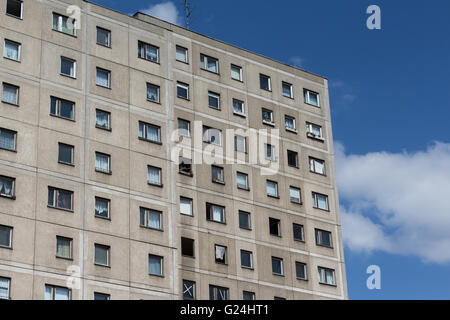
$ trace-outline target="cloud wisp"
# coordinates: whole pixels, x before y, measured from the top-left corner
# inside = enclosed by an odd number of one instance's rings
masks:
[[[395,153],[379,152],[362,155],[347,155],[342,144],[336,143],[336,154],[337,176],[341,201],[346,204],[341,207],[344,238],[345,245],[351,250],[369,252],[378,250],[396,254],[418,256],[423,262],[442,263],[450,263],[450,144],[437,142],[424,151],[412,153]]]
[[[180,26],[183,24],[183,20],[177,7],[173,2],[169,1],[149,6],[148,8],[140,10],[141,12],[155,17],[160,19]]]

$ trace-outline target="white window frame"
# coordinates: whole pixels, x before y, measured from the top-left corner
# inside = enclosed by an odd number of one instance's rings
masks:
[[[16,62],[20,62],[21,60],[21,43],[19,43],[15,41],[7,39],[4,39],[4,50],[3,57],[9,60],[16,61]],[[16,46],[17,46],[17,59],[15,59],[11,58],[6,55],[6,45],[7,43],[12,44]]]
[[[285,129],[288,131],[292,132],[297,133],[296,118],[288,115],[285,115]],[[293,124],[293,128],[291,128],[287,126],[286,125],[286,121],[287,119],[291,119]]]
[[[160,86],[150,83],[147,82],[146,85],[146,95],[147,101],[157,103],[159,104],[160,102]],[[151,100],[153,99],[149,98],[149,88],[151,87],[157,89],[157,99],[155,100]]]
[[[301,280],[306,280],[308,279],[307,272],[307,267],[306,263],[301,262],[297,261],[295,261],[296,273],[296,279]],[[299,277],[298,277],[297,273],[297,269],[300,264],[303,268],[304,276],[303,278]]]
[[[245,109],[245,105],[244,101],[237,99],[233,98],[232,100],[232,104],[233,114],[241,116],[246,117]],[[240,112],[235,110],[235,102],[241,105],[242,109],[242,111]]]
[[[208,106],[213,109],[216,110],[221,110],[220,99],[220,94],[210,91],[208,91]],[[210,98],[218,100],[217,101],[217,108],[215,107],[210,104]]]
[[[318,279],[320,284],[330,285],[332,286],[336,286],[336,282],[335,271],[334,269],[318,266]],[[332,274],[332,283],[327,282],[327,272],[331,272]]]
[[[278,182],[271,180],[266,180],[266,192],[267,196],[277,198],[279,197]],[[275,185],[275,189],[276,193],[275,195],[269,194],[269,189],[268,187],[270,183],[274,184]]]
[[[73,239],[68,237],[60,236],[57,235],[56,238],[56,257],[58,258],[65,259],[69,259],[69,260],[73,258]],[[58,255],[58,240],[68,240],[69,242],[69,256],[67,257],[62,256]]]
[[[160,60],[160,48],[157,46],[138,40],[138,57],[147,61],[148,61],[159,64]],[[151,59],[148,59],[147,56],[147,52],[148,52],[150,48],[156,49],[156,61]]]
[[[313,202],[313,208],[320,209],[320,210],[329,211],[329,200],[327,195],[321,194],[316,192],[312,192]],[[325,197],[327,206],[327,209],[320,208],[319,205],[319,196]]]
[[[285,97],[292,99],[294,99],[293,90],[293,85],[290,83],[283,81],[282,82],[282,95]],[[286,85],[288,85],[290,90],[290,94],[289,95],[285,95],[283,88]]]
[[[101,266],[110,267],[110,252],[111,248],[110,246],[96,243],[94,245],[94,264],[98,266]],[[96,261],[96,257],[95,253],[96,251],[96,247],[102,248],[106,250],[106,260],[107,258],[106,264],[101,263],[97,262]]]
[[[7,15],[14,18],[21,19],[22,21],[23,17],[23,1],[19,0],[11,0],[11,1],[18,2],[21,6],[20,11],[20,15],[19,17],[11,14],[6,11],[5,10],[6,15]],[[8,0],[6,2],[10,1]]]
[[[273,145],[265,143],[264,146],[264,156],[266,160],[269,160],[273,162],[277,162],[278,160],[277,156],[275,154],[276,149],[275,145]],[[271,156],[269,157],[268,158],[267,152],[270,148],[271,152]]]
[[[260,89],[262,90],[271,92],[272,90],[271,81],[271,77],[264,74],[260,74],[259,81],[260,79]],[[268,82],[268,89],[262,88],[261,83],[261,79],[263,78],[267,78]]]
[[[104,198],[100,197],[95,197],[94,202],[94,216],[98,218],[105,219],[109,220],[110,218],[111,204],[111,200],[109,199]],[[97,204],[97,200],[106,202],[107,206],[107,216],[105,217],[102,216],[97,214],[95,209]]]
[[[266,124],[271,126],[275,126],[274,115],[274,114],[273,110],[268,109],[264,108],[262,108],[262,114],[261,112],[262,120],[263,124]],[[270,119],[268,120],[264,119],[264,114],[265,112],[270,114]]]
[[[161,127],[159,126],[143,122],[144,121],[139,121],[138,124],[138,136],[139,138],[149,142],[160,144],[161,144]],[[148,128],[152,128],[157,130],[158,139],[157,140],[153,140],[148,137]],[[140,129],[141,125],[143,128],[142,133],[143,131],[143,136],[141,136],[139,135],[141,130]]]
[[[78,21],[77,20],[58,13],[54,12],[52,14],[52,30],[54,30],[61,33],[76,37],[77,35],[77,25]],[[72,22],[73,28],[73,34],[63,31],[63,19],[65,19],[67,20],[66,24],[69,23],[69,19],[71,19],[74,21]],[[54,25],[53,26],[53,22],[55,15],[58,19],[58,24],[56,29]]]
[[[235,143],[235,147],[234,149],[236,152],[247,153],[247,137],[242,136],[238,135],[235,135],[235,139],[234,137]],[[239,139],[243,139],[243,143],[242,145],[244,146],[244,150],[239,150],[238,145],[238,143],[237,143]]]
[[[189,84],[184,83],[180,82],[177,82],[177,97],[181,99],[188,100],[189,100]],[[183,96],[178,95],[178,88],[180,88],[184,90],[186,90],[186,97],[181,97]]]
[[[283,276],[284,274],[284,265],[283,260],[282,258],[274,257],[272,255],[271,259],[272,265],[272,274],[278,276]],[[281,273],[278,273],[273,270],[273,262],[274,260],[278,260],[280,263],[280,265]]]
[[[191,121],[179,118],[178,119],[178,132],[179,136],[187,137],[189,138],[191,137],[190,128],[190,122]],[[181,128],[180,129],[179,123],[180,125],[180,121],[187,123],[187,132],[185,132],[185,129]]]
[[[211,203],[208,203],[206,204],[207,210],[209,205],[209,209],[210,209],[207,216],[207,220],[210,221],[225,224],[226,222],[226,214],[225,207]],[[215,219],[214,210],[215,207],[221,209],[222,215],[221,213],[221,217],[223,217],[223,221]]]
[[[105,88],[111,89],[111,71],[109,70],[98,67],[96,67],[96,85],[100,87]],[[108,77],[107,82],[108,82],[107,86],[103,85],[98,83],[98,73],[100,72],[98,71],[107,73]]]
[[[95,171],[98,172],[102,173],[111,174],[111,155],[104,153],[95,151]],[[97,156],[104,157],[108,159],[108,170],[103,170],[102,168],[98,168],[96,165],[97,161]]]
[[[58,163],[63,164],[74,165],[74,147],[75,146],[64,143],[58,142]],[[61,146],[69,147],[71,150],[71,162],[69,162],[61,161],[59,157],[59,149],[60,151]]]
[[[249,183],[248,174],[246,173],[241,172],[237,171],[236,173],[236,177],[237,187],[239,189],[248,191],[249,189]],[[238,180],[239,182],[238,176],[240,175],[245,177],[246,184],[245,187],[240,186]]]
[[[48,188],[48,192],[50,192],[51,189],[53,191],[53,195],[52,204],[48,204],[48,200],[47,202],[48,206],[52,208],[62,210],[69,211],[73,211],[73,204],[74,192],[72,191],[62,189],[49,186]],[[58,203],[59,193],[61,192],[65,192],[70,193],[71,200],[70,209],[59,207],[58,208]]]
[[[315,235],[316,245],[319,246],[330,248],[333,248],[333,243],[332,232],[316,228],[315,231]],[[323,243],[323,234],[328,234],[329,236],[330,241],[330,245],[328,245]]]
[[[176,45],[176,50],[175,55],[176,61],[183,62],[181,63],[189,64],[188,49],[182,46],[178,45]],[[178,50],[180,49],[184,51],[184,55],[185,59],[184,60],[178,59]]]
[[[53,99],[55,102],[55,114],[51,113],[51,109],[49,113],[53,116],[63,119],[75,121],[75,103],[71,101],[51,96],[50,101],[50,110],[51,108]],[[72,118],[65,117],[61,115],[61,106],[62,102],[68,103],[71,104],[72,108]]]
[[[164,264],[163,266],[164,261],[164,257],[152,254],[149,254],[148,257],[148,273],[149,275],[158,276],[162,277],[163,276]],[[150,257],[158,258],[160,261],[160,270],[158,274],[152,273],[150,273]]]
[[[12,247],[13,232],[14,228],[10,226],[4,225],[0,225],[0,226],[8,229],[9,231],[9,244],[7,246],[3,245],[0,245],[1,248],[6,248],[11,249]]]
[[[230,71],[231,75],[231,79],[238,81],[243,82],[243,68],[237,65],[233,64],[231,64]],[[232,73],[233,68],[238,69],[239,71],[239,78],[237,79],[233,77],[233,71]]]
[[[306,124],[307,135],[308,137],[317,139],[321,140],[325,139],[323,137],[323,133],[322,126],[318,125],[308,122]],[[320,133],[320,135],[318,136],[313,133],[313,127],[315,127],[319,129]]]
[[[45,293],[46,295],[47,288],[51,289],[51,299],[49,300],[55,300],[56,292],[56,290],[57,288],[66,290],[67,291],[67,295],[68,299],[66,300],[71,300],[72,297],[71,296],[72,294],[71,289],[64,287],[47,284],[45,284]]]
[[[320,107],[320,97],[319,93],[313,91],[308,89],[304,89],[304,97],[305,103],[316,107]],[[313,103],[311,103],[311,94],[315,94],[317,97],[317,105]]]
[[[241,249],[240,251],[241,263],[241,267],[247,269],[252,269],[254,268],[253,261],[253,252],[247,250]],[[242,253],[249,254],[250,260],[250,266],[247,266],[243,265],[242,260]]]
[[[107,29],[102,27],[96,26],[96,44],[107,48],[111,48],[111,30]],[[102,31],[107,33],[107,44],[101,43],[99,42],[98,33],[100,31]]]
[[[193,217],[193,199],[188,197],[180,196],[180,214],[187,216]],[[189,207],[190,211],[189,213],[182,212],[182,199],[187,200],[188,204],[189,203]],[[183,204],[186,205],[188,205],[187,204]]]
[[[222,131],[219,129],[214,128],[206,126],[203,126],[203,142],[208,143],[219,146],[222,146]],[[211,134],[211,131],[213,130],[217,131],[219,139],[218,138],[219,142],[217,143],[216,141],[212,142],[211,139],[214,135]]]
[[[293,203],[298,204],[302,204],[301,193],[301,189],[297,187],[291,186],[290,185],[289,190],[290,202]],[[298,196],[299,194],[298,201],[294,201],[291,195],[291,190],[299,191],[298,192]]]
[[[296,241],[300,242],[304,242],[305,240],[304,225],[302,225],[298,223],[293,223],[293,240]],[[294,233],[295,226],[299,226],[301,230],[301,239],[297,238],[295,238],[295,231]]]
[[[151,209],[142,207],[141,206],[139,212],[140,216],[143,212],[144,216],[144,224],[141,224],[141,218],[140,221],[140,226],[144,228],[161,231],[163,230],[163,212],[158,210]],[[152,227],[149,222],[150,220],[150,216],[152,213],[158,215],[159,217],[159,228]]]
[[[309,163],[310,171],[317,174],[324,175],[324,176],[326,175],[325,160],[319,159],[313,157],[309,157]],[[316,165],[317,163],[321,164],[323,168],[323,172],[321,172],[316,169]]]
[[[63,56],[61,56],[60,59],[60,75],[68,77],[75,79],[76,79],[76,60]],[[62,71],[62,64],[63,60],[70,62],[73,64],[73,75],[65,74]]]
[[[204,54],[200,54],[200,67],[201,69],[212,73],[219,74],[219,61],[218,59]],[[212,61],[210,62],[215,62],[215,67],[216,71],[209,70],[208,67],[210,60]]]
[[[96,125],[96,128],[110,131],[111,129],[111,113],[107,111],[100,109],[97,108],[95,111],[96,122],[95,127]],[[106,114],[108,117],[108,126],[106,127],[102,126],[97,123],[97,114],[98,112]]]
[[[15,199],[15,188],[16,180],[15,178],[2,175],[0,175],[0,179],[6,180],[10,180],[8,181],[11,182],[11,195],[2,193],[1,189],[0,191],[0,197],[2,197],[10,199]]]
[[[5,277],[0,277],[0,280],[2,280],[6,282],[7,282],[8,287],[7,288],[7,297],[0,297],[0,300],[8,300],[10,299],[11,283],[11,278]]]

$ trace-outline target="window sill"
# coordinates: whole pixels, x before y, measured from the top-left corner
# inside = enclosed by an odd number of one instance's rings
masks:
[[[320,110],[320,105],[315,105],[307,102],[303,102],[307,105],[312,106],[316,108],[319,108]]]
[[[95,169],[95,172],[107,175],[112,175],[112,171],[104,171]]]
[[[164,275],[154,274],[147,274],[150,276],[159,277],[160,278],[164,278]]]
[[[282,95],[283,97],[291,100],[295,100],[293,96],[290,96]]]
[[[245,188],[237,186],[237,189],[245,191],[250,191],[250,188]]]
[[[97,266],[105,268],[111,269],[111,266],[110,265],[106,265],[95,263],[93,264],[96,266]]]
[[[190,173],[179,171],[179,174],[190,177],[193,177],[193,173]]]
[[[76,122],[75,119],[72,119],[63,117],[49,113],[51,114],[48,114],[52,117],[58,118],[59,119],[66,120],[74,122]]]
[[[73,258],[62,257],[57,255],[55,257],[58,259],[66,260],[69,261],[73,261]]]
[[[16,197],[14,196],[9,196],[1,194],[0,193],[0,198],[5,198],[11,200],[16,200]]]
[[[158,229],[145,226],[140,225],[140,229],[141,228],[148,230],[155,231],[164,232],[164,230],[162,229]]]
[[[275,122],[272,122],[264,120],[261,122],[266,125],[268,125],[274,127],[275,127]]]
[[[52,27],[52,31],[62,34],[73,37],[73,38],[77,38],[77,37],[76,33],[75,35],[72,35],[72,34],[57,30],[53,28]]]
[[[160,65],[160,61],[158,60],[159,61],[155,61],[148,59],[147,59],[143,57],[140,57],[138,54],[138,58],[145,61],[150,62],[155,64]]]
[[[151,143],[158,145],[162,145],[164,143],[160,142],[151,140],[140,137],[138,137],[139,140]]]
[[[261,90],[272,93],[272,90],[271,89],[267,89],[263,88],[260,87]]]
[[[304,281],[308,281],[308,279],[306,278],[300,278],[296,277],[296,280]]]
[[[282,239],[281,238],[283,237],[281,235],[271,234],[269,235],[275,237]]]
[[[233,115],[243,118],[246,118],[247,117],[246,114],[235,112],[233,112]]]
[[[254,268],[252,267],[241,266],[241,268],[252,271],[254,271]]]
[[[240,226],[239,228],[244,230],[251,231],[253,230],[251,228],[247,228],[243,227]]]
[[[107,45],[96,42],[97,45],[110,49],[112,49],[112,47]]]
[[[294,165],[288,164],[288,167],[295,169],[299,169],[300,168],[296,165]]]
[[[77,78],[73,76],[68,75],[61,73],[60,74],[61,76],[71,79],[76,80]]]
[[[316,246],[329,249],[334,249],[333,246],[328,246],[316,243]]]
[[[75,165],[71,163],[61,162],[63,161],[58,161],[58,163],[64,165],[68,166],[75,167]]]
[[[180,211],[180,215],[189,217],[193,218],[195,216],[193,214],[189,214],[181,213]]]
[[[23,20],[23,19],[24,18],[20,17],[7,13],[5,13],[6,16],[20,20],[24,21]]]
[[[279,196],[275,196],[267,194],[267,195],[269,198],[280,199],[280,197]]]
[[[155,101],[147,98],[147,100],[146,98],[147,102],[153,103],[159,105],[161,105],[161,102],[159,101]]]
[[[8,105],[16,107],[19,107],[19,104],[16,104],[2,100],[1,102]]]
[[[299,242],[304,244],[305,242],[304,238],[303,240],[298,239],[294,239],[295,242]]]
[[[240,83],[244,83],[244,81],[239,79],[236,79],[231,77],[231,81],[232,80],[236,81]]]
[[[284,277],[286,276],[283,274],[272,273],[273,276]]]
[[[17,153],[17,150],[12,150],[1,147],[0,146],[0,150],[2,150],[12,152]]]
[[[199,68],[203,71],[205,71],[209,73],[214,74],[218,76],[220,76],[220,73],[218,72],[211,71],[203,68]]]
[[[111,132],[112,132],[112,128],[107,128],[96,125],[95,128],[106,131]]]
[[[212,179],[212,183],[223,185],[225,185],[225,182],[223,181]]]
[[[0,245],[0,249],[4,249],[13,250],[12,246],[8,246],[10,247],[6,246]]]
[[[330,212],[330,210],[328,209],[324,209],[316,207],[312,207],[315,209],[326,212]]]
[[[51,206],[47,205],[47,208],[58,210],[67,212],[74,213],[74,210],[61,208]]]
[[[195,259],[195,256],[184,255],[182,254],[180,255],[184,258]]]
[[[111,218],[109,217],[104,217],[94,214],[94,217],[102,220],[111,221]]]
[[[226,222],[222,222],[213,220],[207,219],[208,222],[218,223],[219,224],[226,225]]]
[[[223,262],[220,262],[216,260],[215,262],[217,265],[221,265],[222,266],[228,267],[228,264]]]
[[[151,186],[162,188],[163,188],[163,184],[155,184],[148,182],[148,185]]]
[[[297,205],[302,205],[304,204],[300,201],[301,202],[292,201],[292,200],[289,202]]]
[[[217,111],[221,111],[221,108],[217,108],[212,106],[208,106],[209,108]]]
[[[113,89],[109,86],[106,86],[100,85],[96,83],[96,86],[102,88],[110,90],[111,90]]]
[[[189,65],[189,62],[184,61],[176,59],[175,61],[178,62],[182,63],[186,65]]]
[[[331,287],[335,287],[336,289],[337,285],[335,284],[331,284],[320,282],[318,283],[321,285],[330,286]]]
[[[19,63],[21,63],[21,60],[18,60],[3,56],[3,58],[8,60],[11,61]]]
[[[189,98],[182,97],[177,95],[177,98],[187,101],[191,101],[190,100]]]
[[[316,172],[310,170],[310,174],[311,173],[322,176],[326,177],[328,175]]]
[[[298,134],[298,131],[296,129],[286,128],[286,131],[289,132],[296,134]]]
[[[308,133],[307,132],[307,137],[311,139],[316,140],[322,142],[326,141],[325,140],[324,138],[318,137],[312,134]]]

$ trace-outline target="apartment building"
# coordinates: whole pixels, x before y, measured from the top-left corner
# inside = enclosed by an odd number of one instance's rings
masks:
[[[347,292],[327,83],[326,79],[176,26],[141,13],[130,16],[81,0],[0,0],[0,42],[3,48],[0,62],[0,299],[347,299]],[[173,149],[181,143],[192,150],[214,148],[231,150],[233,155],[244,160],[238,163],[199,163],[191,156],[173,156]],[[246,134],[250,130],[268,132],[267,137],[277,134],[279,138],[260,144],[266,164],[250,162],[255,144]],[[262,174],[262,168],[277,167],[273,174]],[[230,128],[243,133],[232,136],[226,133]]]

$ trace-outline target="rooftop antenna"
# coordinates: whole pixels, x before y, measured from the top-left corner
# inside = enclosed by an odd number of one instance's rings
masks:
[[[189,0],[183,0],[183,4],[185,12],[185,21],[186,29],[190,30],[191,17],[193,10],[193,8],[190,3]]]

